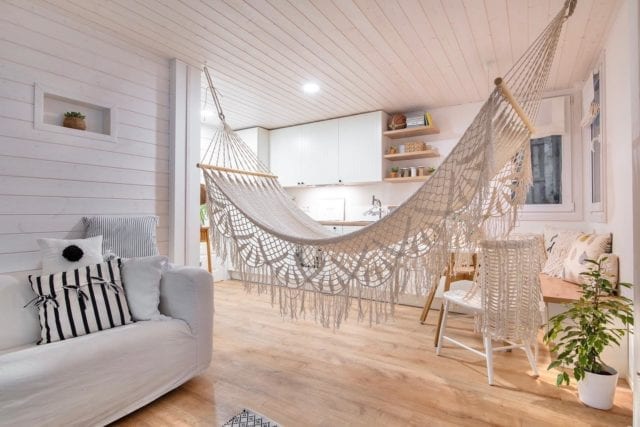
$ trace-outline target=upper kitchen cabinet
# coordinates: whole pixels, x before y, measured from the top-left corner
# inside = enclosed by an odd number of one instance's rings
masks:
[[[270,135],[271,169],[274,174],[279,176],[280,183],[284,186],[351,184],[355,183],[378,182],[382,180],[382,131],[386,124],[386,114],[382,112],[369,113],[273,130]]]
[[[299,185],[318,185],[339,183],[339,127],[335,120],[328,120],[299,126],[300,130],[299,156],[300,160],[300,176]]]
[[[339,174],[341,182],[348,183],[360,183],[381,181],[383,177],[381,156],[382,158],[383,146],[381,135],[386,126],[386,114],[380,111],[339,118]]]
[[[282,128],[270,131],[270,169],[273,174],[278,176],[278,180],[283,187],[288,187],[300,185],[301,175],[300,126],[294,126],[292,127]]]
[[[270,132],[264,128],[258,127],[249,128],[235,131],[235,132],[249,147],[252,151],[265,166],[269,167],[270,159]]]

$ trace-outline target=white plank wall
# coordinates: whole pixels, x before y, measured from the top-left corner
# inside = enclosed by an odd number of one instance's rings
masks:
[[[169,235],[169,61],[157,55],[134,48],[109,35],[28,2],[11,2],[0,0],[2,11],[0,15],[0,273],[22,274],[40,268],[36,240],[41,237],[76,238],[83,236],[82,216],[103,214],[116,215],[148,214],[160,216],[158,240],[161,253],[167,254]],[[34,82],[70,96],[78,94],[118,108],[118,142],[106,142],[87,135],[73,136],[33,129]]]

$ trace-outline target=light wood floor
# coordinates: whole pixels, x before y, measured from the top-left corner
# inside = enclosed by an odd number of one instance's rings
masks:
[[[310,320],[282,320],[278,308],[272,308],[268,296],[245,293],[241,285],[235,282],[222,282],[215,285],[215,314],[213,363],[207,372],[118,422],[122,426],[220,426],[242,408],[251,408],[287,426],[366,426],[515,425],[602,426],[631,425],[632,394],[626,386],[619,387],[614,408],[608,412],[587,408],[577,400],[575,387],[558,388],[554,385],[555,373],[546,371],[550,355],[542,349],[539,360],[541,378],[530,377],[525,355],[520,351],[495,355],[496,386],[487,386],[485,366],[482,359],[465,350],[447,346],[440,357],[435,356],[432,338],[435,312],[430,313],[428,326],[418,324],[419,308],[398,307],[395,320],[372,328],[351,318],[338,332],[325,329]],[[470,319],[452,319],[448,331],[477,344],[482,344],[472,333]]]

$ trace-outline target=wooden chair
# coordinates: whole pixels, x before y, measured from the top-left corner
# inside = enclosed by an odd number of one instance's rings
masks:
[[[491,386],[494,382],[493,369],[493,352],[522,348],[536,377],[538,372],[532,348],[536,341],[537,333],[541,324],[540,307],[541,297],[539,276],[540,258],[539,243],[534,239],[528,240],[513,240],[483,241],[480,245],[480,269],[476,277],[476,285],[472,291],[458,290],[444,292],[444,305],[442,327],[438,337],[436,354],[440,355],[445,341],[466,349],[486,359],[488,381]],[[445,334],[449,309],[454,304],[482,317],[481,331],[483,336],[484,351],[479,351]],[[501,347],[492,347],[493,340],[503,341],[509,344]]]
[[[477,258],[476,254],[472,254],[471,261],[471,265],[462,265],[460,262],[456,263],[456,254],[451,252],[449,261],[444,273],[445,280],[444,285],[444,292],[449,291],[453,282],[464,280],[472,280],[475,273],[477,262]],[[420,321],[422,324],[426,324],[426,319],[433,303],[434,297],[439,284],[436,284],[428,295],[420,317]],[[440,328],[442,323],[443,315],[444,301],[441,305],[440,309],[434,337],[434,346],[437,345]]]

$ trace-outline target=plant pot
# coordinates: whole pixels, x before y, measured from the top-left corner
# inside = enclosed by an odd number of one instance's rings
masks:
[[[618,372],[614,369],[610,367],[604,367],[604,371],[610,374],[596,374],[585,371],[585,378],[578,382],[578,392],[580,401],[586,405],[598,409],[607,410],[612,407],[618,379]]]
[[[390,172],[390,177],[393,178],[397,178],[398,176],[398,172]]]
[[[65,117],[63,123],[63,127],[71,128],[81,130],[86,130],[86,124],[85,119],[82,119],[78,117]]]

